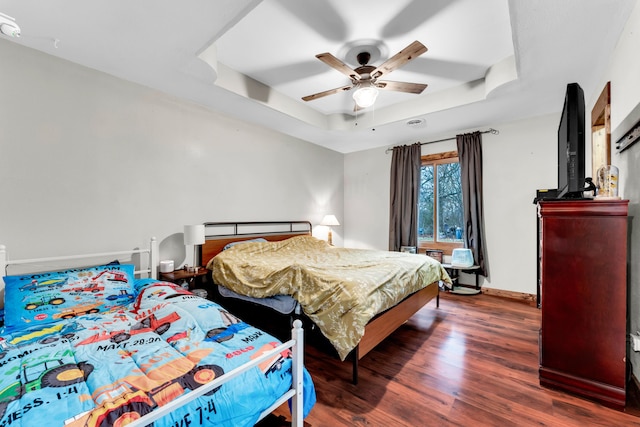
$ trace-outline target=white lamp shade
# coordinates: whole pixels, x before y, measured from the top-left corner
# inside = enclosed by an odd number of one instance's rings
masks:
[[[372,85],[363,85],[356,90],[353,94],[353,98],[357,105],[362,108],[367,108],[374,104],[378,94],[378,91],[376,87]]]
[[[327,226],[335,226],[340,225],[340,224],[335,216],[336,215],[325,215],[325,216],[320,224],[320,225]]]
[[[184,225],[184,245],[201,245],[205,243],[205,227],[202,223],[197,225]]]

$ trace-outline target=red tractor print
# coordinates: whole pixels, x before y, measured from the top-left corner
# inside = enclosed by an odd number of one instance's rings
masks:
[[[96,276],[90,279],[94,282],[97,281],[100,277],[106,274],[111,274],[112,277],[108,277],[107,280],[112,281],[117,281],[126,283],[127,281],[126,274],[122,272],[115,270],[105,270]]]
[[[105,290],[104,286],[101,286],[96,283],[90,283],[89,285],[81,287],[70,288],[66,289],[62,289],[62,292],[88,292],[95,293],[100,292]]]
[[[117,344],[127,340],[134,335],[147,332],[154,332],[160,335],[164,334],[170,327],[172,322],[173,323],[180,319],[180,317],[176,312],[172,312],[172,313],[158,320],[154,313],[143,319],[138,323],[134,324],[129,331],[124,330],[110,331],[112,332],[103,331],[88,338],[76,344],[77,345],[86,345],[92,343],[108,340]]]

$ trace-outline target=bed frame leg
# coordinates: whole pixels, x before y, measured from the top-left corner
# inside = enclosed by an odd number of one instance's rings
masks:
[[[292,426],[297,427],[303,427],[303,378],[304,356],[304,336],[302,326],[302,322],[298,319],[293,321],[292,339],[295,340],[295,344],[292,348],[293,363],[292,368],[292,385],[295,389],[295,394],[292,398]]]
[[[352,352],[352,383],[355,385],[359,384],[358,383],[358,374],[359,352],[359,346],[360,345],[356,346]]]

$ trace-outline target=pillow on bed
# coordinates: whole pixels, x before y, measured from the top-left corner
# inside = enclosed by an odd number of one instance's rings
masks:
[[[223,247],[223,251],[228,249],[238,244],[244,243],[257,242],[267,242],[267,240],[263,238],[253,238],[255,239],[251,239],[233,242],[229,243]]]
[[[73,268],[62,271],[36,273],[4,277],[5,287],[5,326],[7,330],[16,330],[29,326],[52,323],[84,314],[101,312],[130,304],[134,297],[134,265],[126,264],[119,265],[112,264],[85,268]]]
[[[191,298],[202,299],[196,296],[191,292],[179,285],[170,282],[156,281],[147,283],[147,286],[141,289],[132,308],[135,312],[143,308],[147,308],[150,306],[154,306],[163,301],[169,300],[183,296],[187,296]]]

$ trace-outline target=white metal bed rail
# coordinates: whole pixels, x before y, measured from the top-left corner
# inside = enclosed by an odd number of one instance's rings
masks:
[[[87,254],[71,255],[67,255],[51,257],[38,258],[14,260],[9,260],[7,254],[6,247],[0,244],[0,268],[6,273],[8,265],[22,265],[29,264],[46,263],[58,261],[97,258],[115,256],[120,256],[142,254],[149,254],[148,268],[137,270],[134,273],[139,274],[147,273],[152,278],[157,279],[157,267],[159,263],[158,247],[158,243],[155,237],[151,237],[149,248],[143,249],[138,249]]]
[[[303,361],[304,353],[303,348],[304,344],[302,322],[296,319],[291,332],[292,339],[263,354],[249,362],[230,371],[189,393],[182,395],[165,405],[155,409],[151,412],[129,424],[128,427],[139,427],[146,426],[184,405],[209,392],[274,356],[290,348],[292,349],[292,388],[262,413],[259,419],[261,420],[289,399],[292,399],[292,426],[303,427]]]

